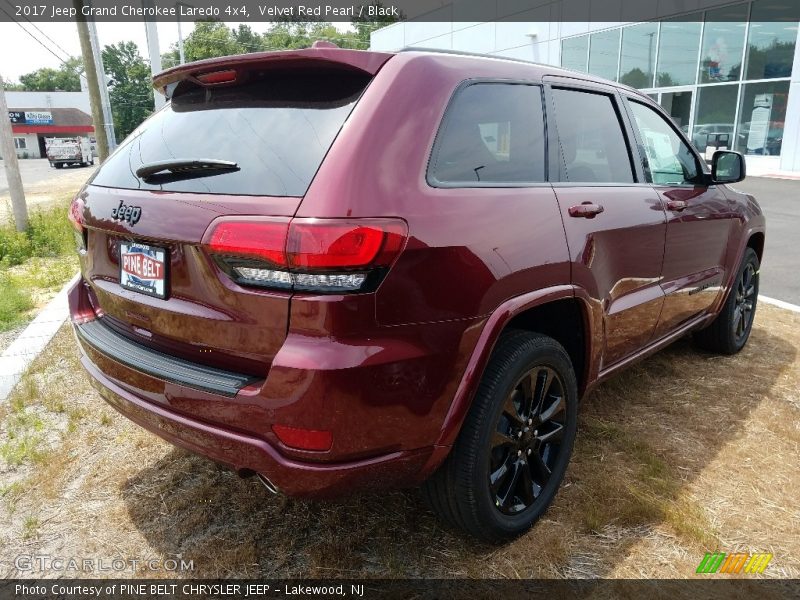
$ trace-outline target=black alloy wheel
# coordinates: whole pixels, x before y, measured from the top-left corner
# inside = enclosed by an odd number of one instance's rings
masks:
[[[547,366],[538,366],[524,375],[506,398],[492,438],[489,469],[489,484],[495,505],[502,514],[515,515],[532,506],[550,479],[564,438],[566,419],[566,409],[564,385],[555,371]]]

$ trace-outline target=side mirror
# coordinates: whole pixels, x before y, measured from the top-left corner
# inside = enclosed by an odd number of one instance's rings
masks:
[[[746,165],[744,157],[741,153],[733,151],[721,150],[715,152],[712,157],[711,176],[712,183],[719,184],[724,184],[735,183],[743,180],[746,175]]]

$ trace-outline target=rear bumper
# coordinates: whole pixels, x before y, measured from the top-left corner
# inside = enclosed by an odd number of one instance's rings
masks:
[[[233,374],[211,371],[184,361],[170,360],[169,356],[150,351],[154,356],[138,356],[146,348],[127,338],[114,338],[103,326],[86,293],[86,285],[81,278],[69,293],[70,311],[84,366],[102,397],[119,412],[141,426],[172,443],[239,471],[247,470],[265,475],[286,495],[306,497],[330,497],[365,489],[410,487],[424,481],[448,450],[434,445],[451,398],[440,393],[451,386],[415,387],[418,383],[430,383],[429,372],[440,373],[438,356],[421,351],[418,344],[387,342],[386,349],[378,346],[373,338],[371,347],[350,346],[328,339],[289,336],[265,379],[237,383],[238,391],[227,393],[197,385],[199,377],[215,384]],[[332,431],[334,447],[324,452],[302,451],[284,446],[270,429],[273,423]],[[161,370],[157,369],[152,359],[161,359]]]
[[[173,444],[209,458],[237,471],[248,470],[263,474],[271,480],[281,492],[291,496],[308,497],[330,497],[379,486],[383,488],[414,484],[432,452],[432,448],[393,453],[360,461],[334,464],[324,463],[310,463],[288,459],[263,440],[185,417],[139,398],[117,385],[102,373],[92,361],[84,354],[80,361],[92,378],[92,384],[110,405],[129,419]]]

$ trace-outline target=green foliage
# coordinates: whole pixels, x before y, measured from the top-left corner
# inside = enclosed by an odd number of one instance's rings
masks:
[[[33,307],[33,301],[30,294],[18,286],[7,274],[0,272],[0,331],[7,331],[21,324],[23,315]]]
[[[116,137],[119,142],[127,136],[154,111],[153,91],[151,86],[149,66],[142,57],[135,42],[121,42],[105,47],[102,52],[104,68],[111,79],[109,83],[110,88],[109,93]]]
[[[0,265],[9,266],[19,265],[32,255],[30,241],[26,232],[17,232],[15,228],[10,226],[5,226],[0,228]]]
[[[81,91],[79,74],[84,70],[81,58],[71,57],[57,69],[49,68],[42,68],[27,74],[21,75],[19,87],[26,91],[68,91],[72,92]]]
[[[32,257],[50,257],[59,256],[73,251],[74,247],[72,229],[63,207],[57,207],[41,211],[34,212],[29,219],[29,226],[27,232],[17,232],[13,225],[7,224],[0,226],[0,266],[8,267],[20,264]]]
[[[230,28],[224,23],[211,20],[196,22],[195,28],[184,42],[185,61],[189,62],[214,57],[262,51],[307,48],[316,40],[330,41],[342,48],[368,49],[371,32],[398,19],[383,16],[377,20],[352,19],[352,30],[341,32],[331,22],[284,19],[275,22],[268,31],[262,34],[255,32],[247,25],[241,24],[236,28]],[[166,66],[172,66],[179,63],[179,52],[176,44],[162,58]],[[372,5],[382,6],[380,2],[371,2]]]
[[[0,225],[0,332],[12,329],[23,322],[26,314],[34,305],[31,295],[33,289],[56,287],[62,285],[76,270],[74,258],[74,237],[64,207],[57,207],[35,212],[30,216],[28,231],[18,233],[12,224]],[[26,267],[9,272],[9,268],[25,263]],[[64,257],[55,261],[52,257]]]

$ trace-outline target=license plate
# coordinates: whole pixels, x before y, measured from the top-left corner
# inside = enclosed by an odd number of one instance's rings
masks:
[[[167,263],[166,259],[167,253],[165,249],[140,243],[120,242],[120,285],[125,288],[160,298],[166,298],[166,281],[167,277],[166,270]]]

